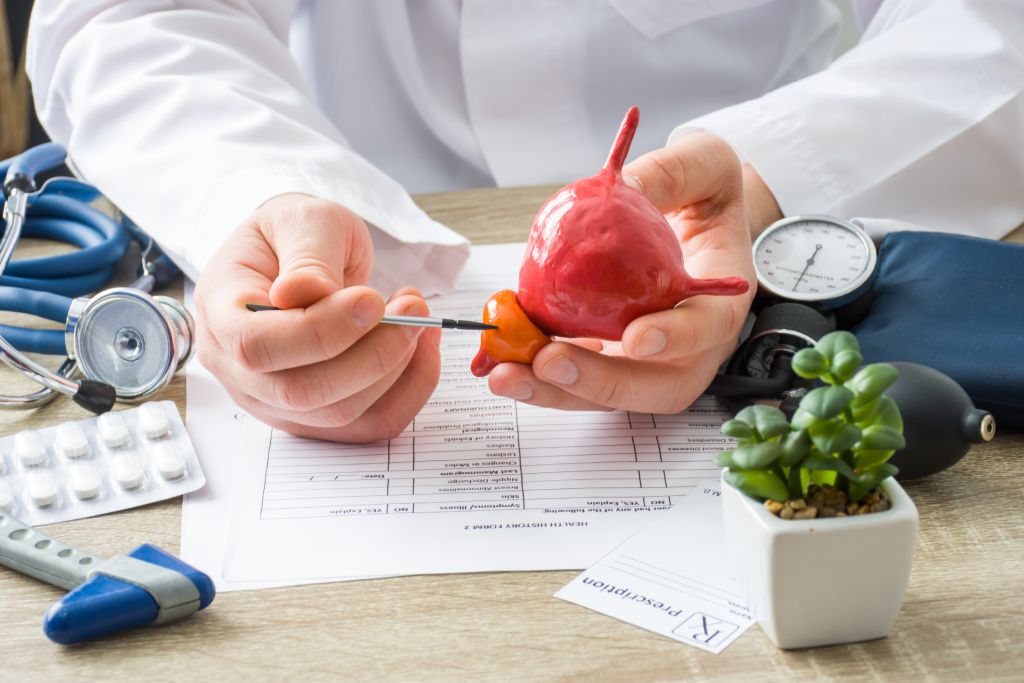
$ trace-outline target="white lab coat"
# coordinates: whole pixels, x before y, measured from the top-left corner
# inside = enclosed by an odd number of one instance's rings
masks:
[[[373,226],[378,287],[413,284],[432,292],[449,288],[469,249],[464,240],[420,212],[406,193],[484,186],[563,182],[598,170],[625,108],[638,104],[643,117],[631,156],[664,144],[671,130],[710,129],[729,141],[760,172],[786,214],[811,212],[861,218],[876,235],[904,222],[935,229],[999,237],[1024,220],[1024,13],[1020,0],[852,0],[864,31],[860,44],[831,65],[840,14],[829,0],[236,0],[37,0],[30,30],[28,67],[41,120],[52,137],[68,145],[76,169],[153,235],[193,278],[231,230],[261,202],[281,192],[302,191],[336,200],[354,210]]]

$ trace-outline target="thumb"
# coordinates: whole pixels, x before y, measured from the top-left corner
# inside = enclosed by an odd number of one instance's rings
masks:
[[[739,161],[731,147],[724,140],[706,133],[693,133],[668,146],[654,150],[639,157],[624,167],[622,171],[624,182],[643,193],[662,213],[670,213],[692,205],[711,200],[712,205],[721,205],[740,197],[742,190],[742,174]]]
[[[372,266],[372,252],[366,227],[360,218],[340,205],[324,200],[304,196],[274,199],[262,208],[270,214],[261,223],[264,235],[277,257],[279,271],[269,291],[270,301],[279,308],[305,308],[347,286],[365,283]]]

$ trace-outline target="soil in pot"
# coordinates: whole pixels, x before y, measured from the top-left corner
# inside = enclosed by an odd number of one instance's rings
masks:
[[[891,505],[888,495],[879,487],[874,488],[858,503],[849,503],[844,492],[828,484],[821,485],[811,484],[808,488],[807,495],[801,498],[783,501],[766,500],[764,506],[771,513],[783,519],[807,519],[861,515],[888,510]]]

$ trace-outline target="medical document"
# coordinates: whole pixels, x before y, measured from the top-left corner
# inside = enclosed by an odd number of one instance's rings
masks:
[[[658,515],[653,521],[559,591],[556,596],[653,632],[718,654],[752,625],[753,619],[735,577],[727,552],[718,479],[697,483],[695,491],[671,509]]]
[[[223,578],[231,582],[266,582],[427,573],[580,568],[588,566],[649,521],[652,514],[681,500],[699,481],[719,476],[710,458],[732,442],[717,431],[727,414],[712,398],[702,398],[687,412],[668,416],[619,412],[564,412],[534,407],[490,394],[485,379],[473,377],[467,368],[479,345],[479,334],[446,330],[442,343],[443,371],[438,389],[411,425],[397,438],[366,445],[344,445],[294,437],[249,420],[240,422],[242,453],[237,459],[234,511],[223,566]],[[483,303],[497,290],[515,287],[523,244],[476,247],[454,294],[430,301],[434,315],[478,320]]]

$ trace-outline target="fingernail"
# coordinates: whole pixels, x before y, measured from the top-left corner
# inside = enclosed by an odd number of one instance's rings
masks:
[[[353,309],[353,318],[356,325],[363,329],[368,329],[374,325],[380,320],[381,310],[380,302],[378,297],[368,294],[359,299],[356,303]]]
[[[579,373],[578,369],[572,361],[565,356],[558,356],[547,363],[541,370],[541,378],[563,385],[570,385],[575,383],[579,377]]]
[[[509,390],[504,393],[505,397],[521,401],[530,399],[534,393],[532,386],[526,382],[519,382],[511,387]]]
[[[622,177],[625,184],[630,187],[638,191],[643,194],[645,190],[642,183],[639,178],[629,175],[624,174]]]
[[[667,346],[667,339],[665,334],[658,328],[649,328],[641,337],[636,348],[636,354],[641,357],[645,357],[654,355],[662,351]]]

